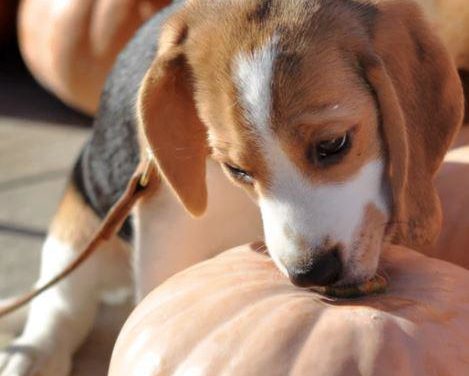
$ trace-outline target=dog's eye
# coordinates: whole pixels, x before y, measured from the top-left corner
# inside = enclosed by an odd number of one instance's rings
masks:
[[[248,172],[232,165],[225,163],[224,164],[224,165],[228,171],[232,176],[232,177],[241,182],[247,184],[252,184],[254,179],[253,178]]]
[[[326,162],[330,159],[336,159],[333,157],[338,157],[342,155],[348,148],[350,144],[350,138],[348,132],[342,136],[332,139],[319,142],[316,146],[316,152],[317,158],[319,162]]]

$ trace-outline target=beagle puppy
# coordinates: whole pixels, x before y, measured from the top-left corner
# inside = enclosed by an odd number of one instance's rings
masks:
[[[230,247],[264,236],[267,249],[280,270],[299,286],[350,284],[366,280],[376,273],[383,244],[392,242],[415,247],[435,240],[441,224],[440,206],[432,180],[462,122],[463,106],[462,90],[454,63],[416,4],[407,0],[193,0],[176,2],[146,23],[119,57],[104,89],[92,136],[79,157],[43,248],[40,283],[62,269],[88,241],[106,212],[119,198],[140,159],[150,150],[157,163],[160,179],[134,209],[131,221],[126,222],[120,234],[106,244],[74,274],[32,302],[23,334],[0,356],[0,375],[68,375],[72,355],[90,330],[103,291],[125,286],[132,273],[137,301],[173,273]]]

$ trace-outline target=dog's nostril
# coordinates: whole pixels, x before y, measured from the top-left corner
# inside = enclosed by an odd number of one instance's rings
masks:
[[[308,268],[290,273],[290,278],[293,284],[300,287],[321,286],[326,286],[332,284],[338,280],[342,271],[342,265],[339,254],[339,250],[336,247],[315,258]]]

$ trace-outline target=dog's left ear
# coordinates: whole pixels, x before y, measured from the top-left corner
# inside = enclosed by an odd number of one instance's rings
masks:
[[[178,14],[167,22],[161,34],[157,56],[148,70],[141,85],[138,99],[137,108],[140,128],[156,159],[158,169],[162,176],[188,211],[195,216],[203,214],[207,205],[206,172],[206,160],[208,153],[206,129],[199,119],[194,101],[191,75],[184,49],[184,41],[188,32],[186,25]]]
[[[439,233],[441,225],[441,212],[440,203],[433,184],[434,176],[462,122],[463,116],[463,95],[460,80],[456,69],[448,53],[425,19],[421,9],[411,1],[401,0],[390,0],[377,4],[378,10],[373,28],[371,45],[361,58],[361,62],[367,81],[374,88],[380,111],[383,137],[388,156],[388,173],[393,199],[393,213],[392,224],[393,242],[411,246],[419,246],[434,241]]]

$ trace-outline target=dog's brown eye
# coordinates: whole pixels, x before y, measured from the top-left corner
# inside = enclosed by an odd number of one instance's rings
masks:
[[[325,162],[329,159],[334,159],[334,157],[338,157],[342,155],[348,148],[350,144],[350,138],[348,132],[342,136],[332,139],[319,142],[316,146],[316,152],[317,158],[319,162]]]
[[[246,171],[232,165],[225,163],[224,164],[224,165],[228,171],[232,176],[232,177],[241,182],[247,184],[252,184],[254,180],[252,176]]]

